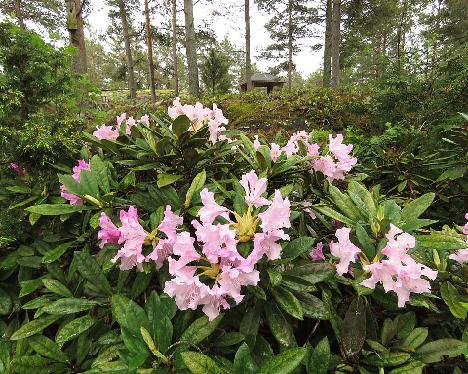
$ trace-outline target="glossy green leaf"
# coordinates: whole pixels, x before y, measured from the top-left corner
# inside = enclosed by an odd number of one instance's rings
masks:
[[[180,354],[184,363],[192,374],[224,374],[224,371],[218,366],[214,360],[207,356],[196,352],[187,351]]]
[[[307,348],[292,348],[268,359],[259,369],[258,374],[287,374],[293,372],[301,363],[305,356],[307,352]]]
[[[15,340],[23,339],[36,334],[40,332],[60,318],[59,316],[51,315],[47,315],[38,318],[23,325],[16,331],[13,334],[10,339]]]
[[[95,324],[96,320],[92,317],[86,314],[85,316],[75,319],[62,326],[57,333],[55,341],[56,340],[57,344],[62,345],[66,342],[71,340],[75,338],[82,333],[90,328]]]
[[[307,372],[312,374],[326,374],[330,363],[331,355],[329,343],[328,338],[324,337],[317,345],[313,350],[309,358],[307,365]]]

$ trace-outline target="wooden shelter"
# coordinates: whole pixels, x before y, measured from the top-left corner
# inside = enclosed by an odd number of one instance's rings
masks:
[[[284,85],[285,81],[281,78],[267,73],[254,73],[251,78],[252,84],[252,88],[265,87],[268,94],[272,91],[274,87],[280,87],[280,88]],[[241,91],[246,93],[247,89],[247,82],[245,81],[241,83]]]

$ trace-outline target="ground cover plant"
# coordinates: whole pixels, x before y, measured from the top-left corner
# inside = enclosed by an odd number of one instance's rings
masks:
[[[83,134],[83,144],[73,168],[54,162],[54,173],[41,183],[22,161],[10,163],[2,181],[3,210],[15,210],[22,235],[0,235],[1,316],[0,372],[13,373],[345,373],[464,373],[468,368],[467,295],[467,224],[441,226],[430,214],[435,196],[430,190],[404,199],[387,194],[378,184],[367,184],[352,146],[340,133],[320,137],[302,130],[273,140],[229,128],[228,120],[218,106],[186,105],[176,98],[165,116],[140,113],[122,113],[110,122]]]

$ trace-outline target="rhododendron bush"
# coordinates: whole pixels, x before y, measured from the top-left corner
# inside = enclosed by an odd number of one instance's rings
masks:
[[[468,224],[434,230],[438,223],[423,217],[435,197],[431,191],[412,201],[397,201],[380,193],[379,186],[365,186],[365,176],[352,172],[358,161],[342,134],[330,134],[327,139],[317,142],[314,134],[299,130],[286,139],[279,137],[272,142],[259,135],[250,138],[240,131],[229,130],[228,120],[217,106],[183,104],[176,98],[166,118],[125,114],[85,135],[81,158],[70,168],[55,164],[59,178],[37,197],[30,198],[28,167],[12,164],[11,192],[25,195],[21,203],[32,231],[20,242],[1,249],[1,315],[0,372],[29,373],[353,373],[461,373],[466,371],[467,337]]]

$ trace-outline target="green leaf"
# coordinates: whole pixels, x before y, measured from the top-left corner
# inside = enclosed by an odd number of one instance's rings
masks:
[[[327,337],[324,337],[317,345],[310,355],[307,366],[308,370],[307,371],[308,373],[321,374],[325,374],[328,372],[328,368],[330,363],[331,356],[329,342]]]
[[[399,314],[394,320],[395,327],[398,338],[406,338],[413,330],[415,326],[416,322],[416,317],[414,312],[407,312],[409,313]]]
[[[203,316],[194,321],[183,333],[180,340],[184,340],[189,342],[193,344],[198,344],[212,334],[224,316],[221,314],[216,318],[210,322],[207,316]]]
[[[10,339],[11,340],[17,340],[25,338],[37,334],[60,318],[61,317],[53,315],[44,316],[40,317],[21,326],[18,330],[14,332]]]
[[[255,336],[257,334],[260,321],[260,303],[249,309],[244,314],[241,320],[240,327],[240,332],[246,336],[251,335]]]
[[[224,374],[224,371],[218,366],[214,360],[207,356],[196,352],[187,351],[180,354],[184,363],[192,374]]]
[[[275,304],[271,303],[266,303],[264,309],[265,315],[269,328],[273,335],[280,344],[286,347],[292,347],[297,345],[292,329],[292,327],[288,320],[286,319],[280,309]]]
[[[55,301],[45,306],[42,310],[48,314],[63,315],[75,313],[83,311],[88,310],[97,305],[98,303],[94,301],[85,299],[77,298],[64,298]]]
[[[61,351],[57,343],[46,337],[41,335],[36,335],[27,340],[32,349],[42,356],[52,359],[52,360],[65,363],[69,362],[67,355]]]
[[[311,237],[300,237],[287,244],[283,251],[281,255],[282,258],[294,259],[303,253],[311,250],[314,243],[315,239]]]
[[[164,316],[164,317],[157,321],[156,325],[154,326],[155,332],[156,343],[159,350],[163,353],[165,353],[172,342],[173,332],[173,326],[168,316]]]
[[[396,327],[392,320],[390,318],[386,318],[384,321],[383,326],[381,332],[381,341],[384,346],[388,346],[388,345],[394,337],[396,333]]]
[[[342,193],[336,186],[330,185],[329,188],[330,196],[335,204],[343,214],[344,214],[349,218],[354,221],[359,220],[360,216],[359,212],[351,199],[348,195]]]
[[[92,284],[98,289],[108,296],[112,295],[112,290],[110,285],[108,281],[101,268],[96,261],[88,252],[84,251],[75,251],[74,254],[74,258],[79,272],[86,280]]]
[[[341,222],[348,226],[354,226],[354,221],[348,218],[342,214],[327,206],[323,205],[315,205],[312,207],[321,213],[333,219]]]
[[[428,235],[420,235],[416,236],[417,244],[422,247],[427,248],[439,250],[455,250],[462,249],[466,248],[466,242],[460,237],[450,235],[439,232],[434,232]]]
[[[292,348],[281,353],[268,359],[259,369],[258,374],[287,374],[293,372],[301,363],[307,352],[307,348]]]
[[[445,356],[450,357],[455,357],[464,353],[467,348],[467,343],[460,340],[452,339],[440,339],[435,341],[430,342],[422,346],[416,350],[416,355],[417,359],[426,364],[438,362],[443,360]]]
[[[462,298],[457,289],[449,282],[443,282],[440,287],[441,296],[449,308],[452,314],[457,318],[465,320],[467,316],[468,308],[463,305]]]
[[[305,292],[296,292],[295,295],[299,300],[301,304],[304,316],[315,319],[324,320],[328,320],[330,317],[330,312],[324,302],[317,297],[309,293]]]
[[[160,189],[161,188],[165,186],[170,185],[183,178],[183,175],[177,175],[162,173],[161,173],[157,175],[157,185]]]
[[[403,347],[408,347],[413,349],[413,350],[417,348],[424,343],[428,336],[428,328],[424,327],[425,328],[419,327],[417,328],[416,328],[402,341],[400,345]]]
[[[245,343],[243,343],[236,352],[234,360],[234,369],[233,374],[256,374],[256,365],[252,359],[248,345]]]
[[[276,287],[277,286],[281,283],[282,279],[282,276],[280,271],[276,269],[272,268],[268,269],[267,270],[267,271],[270,281],[272,287]]]
[[[130,301],[131,300],[126,297],[122,295],[116,294],[112,296],[111,301],[111,305],[112,317],[121,327],[125,327],[126,325],[126,318],[125,311],[127,306]]]
[[[401,213],[402,217],[405,221],[407,220],[416,219],[429,208],[432,203],[434,199],[435,195],[434,193],[427,193],[414,200],[406,205],[403,209]]]
[[[105,195],[111,192],[110,186],[109,175],[108,170],[105,164],[100,158],[99,156],[95,155],[91,158],[90,164],[92,173],[95,177],[100,188]]]
[[[282,309],[295,318],[302,320],[303,318],[303,312],[301,304],[299,300],[289,291],[282,287],[276,287],[271,289],[271,294],[272,292],[273,297],[277,303]]]
[[[179,136],[188,130],[190,126],[190,121],[188,117],[184,115],[181,115],[174,120],[172,126],[172,131],[178,136]]]
[[[9,314],[12,310],[13,304],[11,297],[2,289],[0,289],[0,316],[4,316]]]
[[[401,365],[407,362],[412,356],[408,353],[396,352],[381,352],[377,354],[373,354],[363,357],[361,360],[363,363],[377,367],[391,367]]]
[[[229,332],[219,337],[215,340],[214,345],[218,347],[226,347],[238,344],[243,341],[245,337],[242,333],[236,332]]]
[[[59,345],[63,345],[66,342],[71,340],[75,338],[82,333],[90,328],[95,324],[96,320],[92,317],[86,314],[85,316],[75,319],[69,322],[60,328],[56,336],[56,341]]]
[[[419,361],[413,361],[403,366],[392,370],[388,373],[391,374],[421,374],[424,372],[422,371],[425,366],[425,364]]]
[[[361,350],[366,338],[366,311],[364,303],[362,299],[358,297],[352,301],[345,315],[343,322],[341,334],[342,339],[341,343],[345,354],[348,357],[352,357],[358,354]]]
[[[58,281],[54,279],[42,279],[42,281],[44,285],[48,290],[61,296],[68,297],[73,297],[73,295],[69,289],[59,281]]]
[[[333,265],[326,263],[316,263],[308,262],[304,264],[297,265],[283,272],[283,276],[288,275],[300,278],[307,281],[312,284],[314,284],[325,281],[330,279],[334,277],[335,272],[335,268]]]
[[[372,240],[365,229],[358,223],[357,225],[356,223],[356,235],[358,240],[361,245],[361,247],[368,259],[372,260],[374,257],[376,253],[376,251]]]
[[[204,169],[203,171],[197,174],[193,180],[186,194],[184,205],[185,208],[188,208],[190,206],[193,195],[198,191],[200,191],[203,187],[205,183],[206,179],[206,172]]]
[[[53,262],[59,259],[67,250],[69,248],[75,243],[73,242],[66,242],[68,243],[63,243],[58,246],[55,248],[49,251],[44,255],[42,259],[42,263],[48,264]]]
[[[40,215],[49,216],[62,215],[69,214],[86,210],[96,209],[96,207],[81,205],[56,204],[43,204],[41,205],[37,205],[26,208],[25,207],[25,211],[36,214]]]

